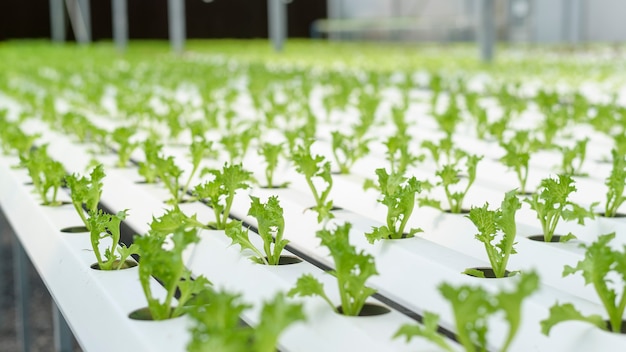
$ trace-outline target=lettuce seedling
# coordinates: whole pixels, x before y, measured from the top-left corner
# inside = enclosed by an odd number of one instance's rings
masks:
[[[192,338],[187,347],[190,352],[218,351],[233,352],[245,351],[260,352],[272,352],[276,351],[279,337],[282,332],[293,323],[305,320],[302,304],[288,303],[283,293],[276,294],[272,300],[264,302],[261,310],[259,323],[255,328],[240,324],[240,316],[252,306],[241,301],[241,295],[228,292],[207,290],[195,298],[194,302],[196,309],[190,310],[190,316],[196,322],[191,329]]]
[[[463,158],[467,156],[466,152],[460,149],[454,147],[454,143],[450,135],[449,137],[442,138],[438,143],[428,140],[423,141],[421,146],[429,151],[437,167],[441,167],[442,164],[446,164],[451,165],[455,167]]]
[[[118,158],[117,166],[121,168],[126,167],[133,151],[140,144],[136,142],[131,142],[131,139],[135,133],[135,129],[128,127],[120,127],[115,129],[112,133],[112,140],[117,144],[118,148],[117,150]]]
[[[239,244],[242,250],[246,249],[250,249],[257,255],[253,260],[258,263],[262,263],[266,265],[277,265],[279,264],[282,251],[289,241],[283,238],[284,224],[283,209],[280,207],[277,196],[273,196],[269,198],[267,203],[262,204],[257,197],[250,196],[252,203],[248,215],[255,217],[258,223],[258,233],[261,237],[264,244],[263,248],[265,255],[249,240],[248,229],[244,230],[240,221],[233,221],[226,226],[226,235],[231,238],[233,244]]]
[[[479,233],[475,235],[475,238],[483,243],[489,259],[495,278],[501,278],[506,276],[506,268],[510,255],[516,253],[514,247],[515,243],[516,231],[515,215],[517,210],[521,208],[521,204],[519,200],[516,196],[516,189],[506,193],[499,210],[488,210],[488,203],[485,203],[483,207],[472,207],[467,217],[472,221],[477,228]],[[484,277],[484,275],[481,271],[474,269],[468,269],[464,272],[473,276]],[[499,243],[493,243],[496,239],[496,236],[500,237]]]
[[[373,244],[376,240],[385,239],[399,239],[406,235],[406,237],[413,237],[415,233],[421,232],[421,229],[410,229],[407,234],[403,233],[414,208],[417,193],[422,192],[421,183],[414,177],[408,179],[400,174],[387,174],[386,169],[380,168],[375,171],[378,177],[378,187],[383,197],[379,202],[387,207],[386,225],[378,227],[374,227],[371,232],[364,234],[369,242]]]
[[[619,154],[616,149],[611,150],[612,156],[612,160],[613,166],[610,174],[605,183],[608,189],[607,191],[604,216],[609,217],[615,217],[619,208],[626,200],[624,196],[624,189],[626,185],[626,158],[623,154]]]
[[[296,171],[304,175],[307,183],[313,195],[316,205],[311,208],[318,213],[317,221],[321,223],[325,219],[330,219],[335,216],[330,212],[333,206],[332,200],[326,201],[329,195],[333,184],[330,168],[330,163],[321,155],[312,156],[310,150],[310,143],[305,146],[298,146],[295,152],[291,157],[296,166]],[[314,182],[314,178],[320,178],[326,185],[325,190],[318,190]]]
[[[443,297],[451,303],[457,334],[458,340],[467,352],[488,351],[487,335],[489,328],[488,322],[493,315],[501,313],[508,324],[509,329],[502,347],[498,351],[506,352],[513,341],[521,323],[521,313],[523,301],[537,290],[539,286],[539,278],[535,271],[521,275],[516,287],[509,291],[503,291],[493,294],[479,286],[462,285],[456,288],[447,283],[441,284],[438,288]],[[450,351],[454,350],[450,344],[437,333],[438,325],[438,316],[433,313],[425,312],[423,326],[403,325],[393,337],[405,337],[408,342],[414,337],[421,337],[429,340],[444,349]]]
[[[558,175],[558,179],[547,178],[542,180],[540,186],[540,192],[534,193],[531,198],[524,199],[536,213],[541,225],[545,242],[551,242],[560,218],[566,221],[577,220],[578,224],[583,225],[585,218],[595,218],[591,209],[598,203],[592,204],[588,210],[568,200],[569,195],[577,190],[573,184],[574,180],[568,175]],[[559,241],[563,242],[577,237],[570,233],[561,237]]]
[[[210,174],[214,176],[213,180],[206,182],[195,187],[193,193],[200,199],[206,199],[214,211],[216,222],[208,225],[223,231],[226,227],[235,194],[238,189],[246,189],[250,188],[250,182],[252,182],[252,173],[243,169],[241,164],[229,165],[225,163],[222,170],[203,170],[202,174]]]
[[[372,275],[378,275],[373,256],[362,251],[357,252],[355,247],[349,244],[349,234],[351,227],[350,222],[339,226],[332,232],[326,229],[317,231],[316,235],[320,238],[323,246],[327,247],[334,261],[335,269],[331,272],[337,279],[341,304],[338,310],[325,293],[322,283],[310,274],[305,274],[298,279],[296,286],[289,291],[288,296],[299,296],[303,297],[310,296],[319,296],[327,302],[335,312],[340,312],[345,315],[356,316],[361,312],[367,298],[377,291],[366,286],[366,282]]]
[[[163,147],[163,145],[158,143],[155,139],[149,138],[144,141],[143,145],[143,149],[145,157],[145,161],[138,163],[138,171],[139,175],[143,176],[146,183],[156,183],[158,175],[156,164]]]
[[[220,140],[220,142],[229,155],[231,164],[242,162],[247,152],[252,141],[260,136],[260,132],[258,124],[252,124],[239,133],[233,133],[223,136]]]
[[[90,225],[85,215],[85,209],[88,214],[96,214],[102,191],[103,184],[102,181],[105,176],[103,164],[98,164],[91,172],[89,178],[85,177],[81,177],[76,173],[66,176],[65,179],[66,184],[70,190],[70,196],[74,207],[87,229],[90,230]]]
[[[387,148],[386,157],[390,164],[390,169],[392,173],[404,175],[409,167],[413,166],[418,162],[424,160],[425,156],[423,155],[415,155],[409,151],[409,147],[411,140],[411,136],[402,131],[397,134],[389,137],[385,143]]]
[[[589,139],[587,138],[576,142],[575,145],[570,148],[568,147],[557,147],[562,153],[561,173],[568,175],[577,176],[582,175],[581,170],[583,164],[586,156],[586,150]]]
[[[447,138],[451,138],[454,133],[458,124],[461,120],[462,115],[457,103],[455,95],[450,95],[448,105],[444,113],[440,114],[433,110],[433,116],[438,124],[441,130],[446,134]]]
[[[62,204],[57,201],[58,190],[62,186],[65,176],[65,170],[63,164],[52,159],[47,152],[47,145],[29,151],[28,156],[21,156],[20,159],[22,164],[26,166],[29,175],[33,183],[34,188],[41,198],[44,205],[50,205],[54,206]],[[52,189],[52,194],[50,198],[47,196]]]
[[[356,161],[369,153],[369,149],[368,144],[371,139],[358,138],[357,134],[347,135],[349,134],[344,134],[338,131],[333,131],[331,135],[332,137],[332,152],[341,174],[349,174],[351,168]]]
[[[578,262],[576,267],[565,265],[563,273],[563,277],[581,272],[586,285],[592,284],[602,303],[609,318],[608,325],[602,316],[596,314],[585,316],[570,303],[564,304],[556,304],[551,308],[549,317],[541,322],[542,333],[548,335],[553,326],[564,321],[575,320],[588,322],[604,330],[620,333],[622,329],[623,318],[626,305],[626,246],[622,246],[622,250],[618,251],[610,246],[609,242],[615,238],[615,233],[599,236],[596,241],[589,245],[581,243],[581,247],[586,249],[584,259]],[[617,278],[622,279],[616,282]]]
[[[444,165],[443,168],[436,172],[436,174],[441,180],[436,184],[439,186],[443,186],[447,200],[448,200],[449,210],[452,213],[461,213],[462,209],[463,201],[472,184],[473,184],[476,178],[476,171],[478,162],[484,158],[474,155],[466,155],[467,182],[465,188],[455,191],[452,188],[460,182],[459,173],[462,171],[451,164]],[[440,201],[426,197],[418,199],[420,206],[430,206],[443,211]]]
[[[280,156],[284,154],[282,142],[279,144],[263,143],[258,150],[258,154],[264,158],[266,164],[265,173],[267,187],[285,187],[289,184],[286,182],[280,185],[274,185],[273,181],[275,172],[278,166],[280,160]]]
[[[128,248],[124,244],[120,244],[120,225],[127,215],[127,210],[121,211],[114,215],[106,213],[99,209],[97,212],[90,212],[90,216],[88,220],[88,227],[90,230],[90,239],[93,250],[97,260],[98,269],[103,270],[117,270],[128,267],[126,261],[130,255],[137,253],[137,245],[133,244]],[[111,245],[105,249],[104,258],[101,252],[99,246],[101,240],[108,237],[111,241]]]
[[[182,190],[180,193],[180,198],[178,199],[179,203],[187,193],[190,184],[199,167],[202,160],[207,154],[207,151],[211,151],[213,142],[204,140],[193,141],[190,145],[190,153],[192,165],[192,169]]]
[[[180,186],[180,177],[183,171],[175,164],[173,156],[166,157],[158,155],[154,162],[155,170],[159,178],[167,188],[172,197],[168,202],[175,205],[179,203],[180,199],[182,199],[182,190]]]
[[[513,137],[508,142],[500,142],[500,146],[505,150],[505,155],[500,160],[503,164],[516,173],[520,186],[519,193],[523,195],[526,191],[526,186],[529,168],[529,162],[531,153],[537,150],[539,143],[537,140],[530,138],[529,131],[517,131]]]
[[[162,231],[154,226],[146,236],[136,236],[134,242],[137,246],[137,250],[140,256],[139,279],[147,300],[149,310],[154,321],[172,318],[182,315],[186,310],[186,303],[195,295],[207,289],[209,281],[201,275],[192,280],[190,271],[184,265],[182,254],[188,245],[199,241],[196,227],[189,227],[185,224],[181,224],[172,231]],[[150,282],[153,276],[161,282],[166,291],[166,297],[161,301],[153,295]],[[179,294],[178,303],[174,306],[174,296],[178,290]],[[155,219],[154,223],[159,219]]]

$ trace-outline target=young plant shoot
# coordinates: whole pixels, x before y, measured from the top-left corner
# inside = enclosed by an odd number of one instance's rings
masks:
[[[289,291],[288,296],[299,296],[303,297],[310,296],[319,296],[327,302],[335,312],[350,316],[357,316],[361,311],[368,297],[377,291],[366,286],[366,281],[372,276],[378,274],[373,257],[363,251],[357,252],[355,247],[349,244],[349,234],[351,227],[350,222],[339,226],[332,232],[326,229],[317,231],[316,235],[320,238],[323,246],[327,247],[334,261],[335,269],[331,273],[336,277],[341,301],[341,306],[337,309],[325,292],[322,283],[310,274],[305,274],[298,279],[296,286]]]
[[[121,168],[126,167],[133,151],[140,143],[130,141],[135,133],[135,129],[130,127],[120,127],[115,129],[112,133],[112,137],[113,141],[117,144],[118,150],[117,148],[118,159],[117,166]]]
[[[488,202],[482,207],[472,207],[467,217],[472,221],[477,228],[479,233],[475,235],[476,239],[483,243],[489,259],[490,264],[496,278],[501,278],[506,276],[506,268],[510,255],[517,253],[513,247],[515,243],[516,230],[515,215],[517,210],[521,208],[521,204],[519,200],[516,196],[517,191],[513,190],[506,193],[499,210],[488,210]],[[469,275],[480,277],[484,277],[484,272],[474,269],[468,269],[464,272]],[[494,243],[498,236],[500,241]]]
[[[259,322],[256,327],[243,326],[240,322],[240,315],[252,306],[241,301],[241,295],[223,291],[206,290],[194,300],[195,309],[191,309],[189,314],[195,323],[191,329],[191,340],[187,347],[187,351],[192,352],[218,351],[233,352],[245,351],[258,352],[276,352],[280,334],[292,324],[305,319],[302,305],[288,302],[282,292],[275,295],[272,300],[264,302],[261,309]]]
[[[271,188],[276,187],[283,188],[287,186],[288,182],[283,183],[279,185],[274,184],[274,175],[279,163],[280,159],[284,152],[283,149],[283,143],[279,144],[263,143],[257,153],[264,158],[266,165],[265,171],[266,183],[266,187]]]
[[[626,307],[626,247],[622,246],[622,251],[615,250],[609,243],[615,238],[615,233],[599,236],[597,240],[589,245],[581,243],[581,247],[586,249],[584,259],[578,262],[575,268],[568,265],[564,266],[563,277],[581,272],[586,285],[592,284],[602,303],[609,318],[607,323],[604,317],[597,314],[585,315],[577,310],[572,303],[556,304],[551,308],[549,317],[541,322],[542,332],[547,336],[554,326],[564,321],[576,320],[590,323],[603,330],[618,333],[622,333],[624,311]]]
[[[414,177],[408,179],[400,174],[387,174],[385,169],[381,168],[376,170],[378,178],[378,187],[383,197],[379,202],[387,207],[386,225],[373,228],[371,232],[364,234],[369,242],[373,244],[376,240],[385,239],[399,239],[404,237],[412,237],[422,229],[411,229],[405,234],[405,228],[414,208],[417,193],[421,192],[421,183]]]
[[[159,155],[155,161],[156,172],[159,178],[167,188],[172,198],[167,202],[174,205],[178,204],[180,199],[182,198],[182,190],[180,186],[180,177],[183,171],[175,164],[173,156],[166,157]]]
[[[592,204],[588,210],[570,201],[568,198],[570,194],[576,191],[574,184],[574,180],[568,175],[558,175],[558,179],[547,178],[542,180],[540,186],[540,191],[533,194],[531,198],[524,199],[536,213],[541,225],[545,242],[552,242],[559,220],[562,219],[566,221],[577,220],[578,224],[583,225],[585,218],[594,218],[594,214],[591,210],[597,203]],[[560,237],[560,242],[564,242],[577,237],[570,233]]]
[[[520,186],[519,191],[520,194],[525,194],[529,168],[529,162],[531,153],[537,150],[539,146],[539,142],[531,138],[528,131],[517,131],[513,137],[506,142],[501,142],[500,145],[505,151],[505,155],[500,160],[504,165],[515,172]]]
[[[267,203],[263,204],[257,197],[250,196],[252,203],[248,215],[252,216],[257,219],[258,227],[258,232],[263,241],[263,248],[264,254],[249,240],[248,229],[244,230],[240,221],[233,221],[226,226],[226,235],[231,238],[233,244],[239,244],[242,250],[247,249],[251,250],[257,255],[252,259],[258,263],[262,263],[268,265],[279,265],[281,253],[289,241],[283,238],[284,226],[283,209],[281,208],[277,197],[273,196],[268,199]]]
[[[463,201],[465,197],[476,178],[477,163],[483,158],[475,155],[465,155],[466,160],[467,180],[464,188],[458,189],[458,184],[462,181],[458,174],[462,171],[451,164],[444,165],[443,168],[436,172],[436,174],[441,180],[436,184],[444,188],[446,199],[447,199],[450,213],[461,213],[463,209]],[[443,211],[440,201],[426,197],[418,199],[420,206],[430,206]]]
[[[411,139],[410,135],[406,134],[406,131],[401,131],[396,134],[391,136],[386,140],[385,145],[387,149],[386,153],[386,157],[390,164],[390,169],[392,173],[396,173],[402,175],[404,175],[409,167],[413,166],[418,162],[424,160],[425,156],[423,155],[414,155],[409,149]]]
[[[26,166],[36,191],[39,195],[44,205],[57,206],[62,204],[57,199],[58,190],[62,185],[66,175],[63,164],[51,158],[47,152],[47,144],[31,151],[27,157],[20,157],[22,164]],[[52,195],[49,197],[50,190],[52,190]]]
[[[583,176],[581,169],[585,159],[587,146],[590,139],[586,138],[576,142],[574,146],[570,147],[558,147],[562,154],[561,173],[572,176]]]
[[[139,278],[148,303],[148,308],[154,321],[172,318],[179,316],[186,312],[186,303],[195,295],[207,289],[210,283],[205,277],[199,276],[192,280],[190,271],[185,267],[182,255],[186,247],[190,244],[198,242],[197,229],[186,224],[181,224],[173,230],[162,230],[158,226],[152,226],[158,223],[160,219],[155,219],[151,225],[151,230],[146,236],[136,236],[134,242],[137,246],[137,250],[141,258],[139,269]],[[161,282],[166,291],[165,299],[161,300],[153,295],[150,282],[153,276]],[[174,297],[177,290],[180,294],[176,304]]]
[[[351,168],[356,161],[369,153],[369,149],[368,144],[371,139],[359,139],[356,133],[351,135],[342,133],[339,131],[332,131],[332,152],[341,174],[349,174]]]
[[[154,139],[149,138],[144,141],[143,145],[143,149],[145,156],[145,161],[139,162],[138,165],[138,172],[140,176],[144,177],[145,183],[156,183],[158,178],[157,163],[160,154],[163,146]]]
[[[179,197],[178,202],[183,201],[183,198],[187,193],[190,184],[194,176],[199,168],[201,162],[205,155],[207,155],[207,151],[211,151],[213,142],[204,140],[195,140],[190,145],[190,153],[192,165],[192,169],[182,190]]]
[[[626,184],[626,156],[623,154],[619,154],[616,149],[611,150],[613,166],[610,174],[605,183],[608,189],[607,191],[604,216],[609,217],[615,217],[619,208],[626,200],[624,193],[624,191]]]
[[[120,244],[120,228],[121,222],[127,217],[127,210],[121,211],[114,215],[106,213],[99,209],[97,212],[90,212],[90,217],[88,221],[90,232],[91,245],[97,260],[97,265],[99,270],[117,270],[133,266],[127,260],[131,254],[137,254],[137,245],[133,244],[128,248],[124,244]],[[109,238],[111,244],[106,248],[103,256],[100,249],[100,243],[104,238]]]
[[[206,182],[195,187],[194,194],[200,199],[206,199],[213,210],[215,215],[216,221],[208,225],[220,230],[225,229],[229,218],[230,210],[232,206],[236,191],[239,189],[246,189],[250,188],[250,182],[252,182],[252,173],[243,169],[241,164],[229,165],[226,162],[221,170],[203,170],[202,174],[209,174],[213,175],[213,180]]]
[[[324,157],[320,155],[312,156],[310,150],[310,144],[306,143],[306,147],[298,146],[295,153],[292,155],[292,159],[296,166],[296,170],[304,176],[315,200],[316,205],[311,208],[318,213],[317,219],[319,223],[334,217],[331,211],[333,204],[332,200],[326,201],[329,195],[333,184],[330,168],[330,162],[326,161]],[[315,179],[321,179],[326,185],[325,189],[319,190],[315,183]]]
[[[81,177],[77,174],[67,175],[65,178],[66,184],[70,190],[70,196],[74,207],[87,229],[90,230],[90,225],[85,215],[84,207],[88,214],[97,214],[98,206],[102,192],[103,183],[102,182],[105,176],[103,164],[98,164],[91,172],[89,178]]]
[[[501,291],[495,294],[488,291],[479,286],[464,285],[455,287],[447,283],[441,284],[438,288],[443,297],[451,303],[457,336],[459,342],[467,352],[488,351],[488,343],[487,339],[490,318],[497,314],[502,314],[509,328],[502,346],[498,351],[506,352],[510,347],[520,326],[523,301],[537,290],[539,286],[539,276],[533,272],[521,274],[516,287],[508,291]],[[408,342],[414,337],[426,338],[448,352],[455,350],[442,336],[437,333],[438,315],[427,312],[424,317],[424,325],[403,325],[393,337],[405,337]]]

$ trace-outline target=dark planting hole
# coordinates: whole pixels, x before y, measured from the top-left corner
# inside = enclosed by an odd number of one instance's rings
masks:
[[[197,199],[187,198],[181,200],[177,203],[181,204],[192,203],[196,201],[197,201]]]
[[[497,278],[492,268],[488,267],[472,267],[474,268],[469,268],[483,273],[485,279],[495,279]],[[505,270],[504,278],[505,277],[510,277],[511,273],[507,270]],[[474,277],[482,278],[484,277],[477,276],[470,273],[466,273],[466,275]]]
[[[113,271],[127,269],[137,266],[137,262],[130,260],[125,260],[121,267],[117,269],[119,265],[120,261],[116,260],[113,265],[113,269],[107,271]],[[102,270],[99,265],[98,263],[95,263],[90,266],[91,269],[98,270]]]
[[[387,238],[384,240],[399,240],[413,238],[416,236],[414,235],[410,235],[407,233],[403,233],[401,237],[399,238]]]
[[[339,211],[344,210],[343,208],[336,206],[332,206],[330,210],[331,212],[335,211]],[[315,206],[310,206],[312,207],[308,207],[307,210],[314,210]]]
[[[73,204],[69,201],[56,201],[58,202],[50,203],[46,204],[42,203],[39,205],[50,207],[57,207],[66,205],[70,205]]]
[[[32,186],[33,184],[33,182],[31,181],[26,181],[28,182],[24,182],[24,185],[28,186]]]
[[[303,261],[299,258],[291,256],[280,256],[279,259],[278,266],[287,265],[297,264],[302,262]],[[256,260],[258,264],[264,264],[264,262],[259,260],[257,256]],[[265,261],[269,258],[265,257]]]
[[[533,236],[528,236],[528,239],[535,241],[542,242],[546,242],[544,236],[545,235],[531,235]],[[548,242],[553,243],[557,243],[561,242],[561,235],[553,235],[550,241]]]
[[[601,217],[610,218],[625,218],[626,216],[626,214],[622,213],[617,213],[612,217],[607,217],[605,214],[605,212],[600,212],[595,215],[597,215]]]
[[[534,193],[535,192],[525,191],[523,192],[517,192],[517,195],[523,197],[532,197],[532,196]]]
[[[146,185],[153,184],[157,184],[157,182],[148,182],[145,180],[141,180],[139,181],[135,181],[135,184]]]
[[[149,309],[148,307],[144,307],[131,312],[128,316],[129,318],[134,320],[145,321],[154,321],[152,314]],[[175,308],[170,308],[170,313],[175,310],[173,309]]]
[[[387,308],[383,306],[375,304],[366,303],[362,308],[358,315],[359,317],[363,317],[376,316],[386,314],[390,312],[390,309]],[[338,306],[337,309],[338,313],[344,315],[344,314],[343,310],[341,306]]]
[[[444,210],[445,213],[452,214],[469,214],[470,212],[470,210],[468,209],[462,208],[460,212],[456,213],[453,212],[449,209]]]
[[[72,227],[67,227],[60,230],[61,232],[68,233],[87,233],[90,231],[84,226],[70,226]]]
[[[260,186],[260,188],[265,189],[285,189],[287,188],[287,184],[284,184],[280,185],[264,185]]]
[[[621,328],[619,332],[621,335],[622,334],[626,334],[626,320],[622,320]],[[609,332],[613,332],[611,321],[605,320],[605,322],[607,329]],[[614,333],[618,333],[618,332],[614,332]]]

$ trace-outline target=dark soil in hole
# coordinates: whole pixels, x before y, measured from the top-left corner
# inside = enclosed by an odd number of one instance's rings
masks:
[[[546,242],[544,238],[544,235],[531,235],[533,236],[528,236],[528,239],[535,241],[542,242]],[[560,243],[561,241],[561,235],[553,235],[551,239],[550,243]]]
[[[492,268],[488,267],[476,267],[472,268],[469,269],[471,269],[479,271],[483,273],[484,277],[484,278],[489,279],[497,279],[497,278]],[[510,277],[511,273],[507,270],[506,269],[504,277]],[[470,274],[466,274],[466,275],[474,277],[483,278],[481,277]]]
[[[125,261],[119,269],[117,269],[118,266],[120,262],[119,260],[116,260],[113,265],[114,270],[106,270],[109,271],[114,271],[128,269],[134,267],[138,265],[135,261],[129,260],[125,260]],[[95,263],[90,266],[91,269],[97,270],[101,271],[99,264]]]
[[[153,318],[151,313],[148,307],[144,307],[139,309],[138,309],[130,313],[129,314],[128,316],[130,319],[142,321],[155,321]],[[171,307],[171,311],[175,310]]]
[[[624,334],[626,334],[626,320],[622,320],[622,323],[621,328],[619,333]],[[607,328],[609,332],[613,332],[611,322],[607,320],[605,320],[605,323]]]
[[[64,228],[60,230],[61,232],[68,233],[88,233],[89,231],[86,227],[81,225],[82,226],[73,226]]]
[[[616,213],[615,216],[611,217],[607,217],[605,216],[605,212],[598,212],[600,213],[596,213],[596,215],[601,217],[608,218],[626,218],[626,214],[622,213]]]
[[[390,309],[380,305],[368,303],[366,303],[361,310],[358,315],[359,317],[363,317],[376,316],[386,314],[390,312]],[[340,305],[337,309],[338,313],[344,315],[343,310],[341,306]]]
[[[57,207],[61,206],[70,205],[73,203],[69,201],[60,201],[55,203],[45,204],[41,203],[40,205],[42,206],[53,207]]]
[[[291,256],[280,256],[279,261],[277,265],[279,266],[297,264],[302,262],[303,261],[299,258]],[[258,264],[264,264],[264,262],[260,261],[259,262],[257,257]],[[267,257],[264,258],[267,260]]]

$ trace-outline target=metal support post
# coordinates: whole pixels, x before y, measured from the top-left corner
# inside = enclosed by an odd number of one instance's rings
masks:
[[[480,49],[481,60],[484,62],[492,62],[494,54],[495,30],[495,19],[494,0],[480,0],[479,17],[479,26],[478,37]]]
[[[73,336],[71,331],[66,321],[53,300],[52,305],[52,318],[53,322],[54,344],[54,351],[59,352],[73,352]]]
[[[74,32],[76,40],[79,44],[87,44],[91,42],[91,29],[90,8],[90,4],[89,0],[65,0],[69,16]]]
[[[273,45],[274,50],[278,52],[282,51],[287,35],[287,5],[284,0],[268,0],[268,31],[270,39]]]
[[[53,42],[59,43],[64,42],[66,38],[65,21],[65,14],[64,9],[63,0],[49,0],[50,11],[51,33],[51,38]]]
[[[113,25],[113,35],[115,44],[117,48],[120,52],[125,52],[128,42],[128,23],[127,4],[127,0],[113,0],[112,3]]]
[[[185,42],[186,34],[185,9],[184,0],[168,0],[168,9],[169,31],[169,35],[172,48],[174,52],[179,54],[183,52]]]
[[[29,312],[28,305],[30,292],[29,275],[28,277],[29,264],[27,256],[18,238],[14,237],[13,240],[14,289],[16,314],[16,330],[18,341],[22,348],[21,351],[31,351],[30,341],[31,341]]]

